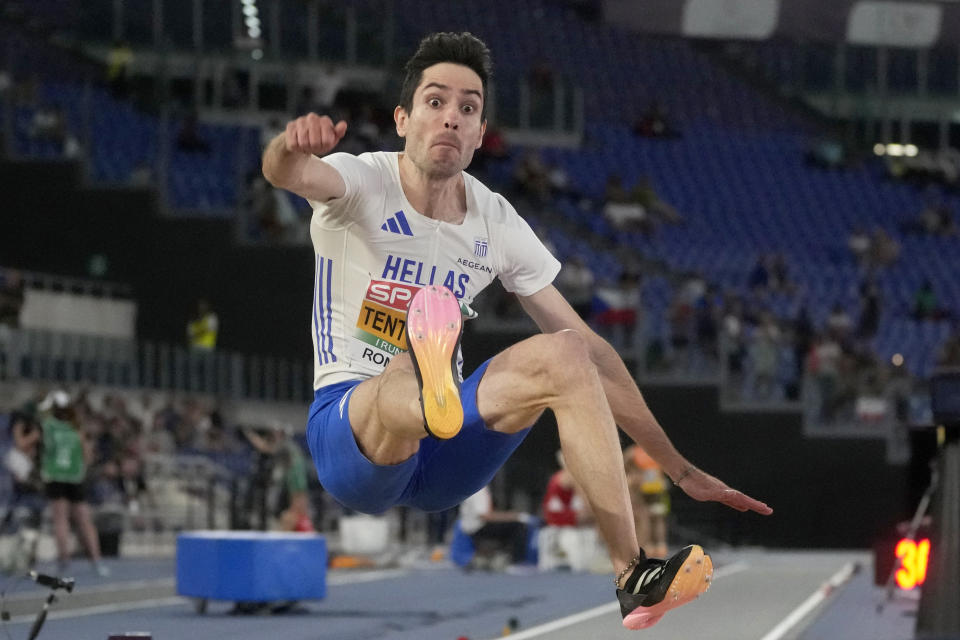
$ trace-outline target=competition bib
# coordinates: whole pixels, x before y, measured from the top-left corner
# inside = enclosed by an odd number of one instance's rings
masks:
[[[361,302],[360,310],[348,348],[350,358],[353,364],[374,374],[382,372],[391,358],[407,350],[406,327],[406,318],[408,306],[413,297],[421,287],[402,283],[380,280],[371,280]],[[466,320],[477,316],[476,312],[460,300],[461,313]],[[462,354],[458,354],[458,369],[462,370]]]
[[[408,304],[420,287],[388,281],[371,280],[361,302],[360,310],[349,347],[351,360],[362,367],[376,373],[381,372],[393,356],[406,351],[406,315]]]

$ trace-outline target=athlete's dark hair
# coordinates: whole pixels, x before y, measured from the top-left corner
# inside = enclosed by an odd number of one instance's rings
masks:
[[[407,62],[404,69],[405,73],[399,103],[409,114],[413,107],[413,96],[422,79],[422,72],[432,65],[445,62],[466,66],[475,72],[481,79],[483,92],[482,119],[486,119],[487,107],[487,85],[492,76],[492,63],[489,49],[483,41],[468,32],[455,33],[451,32],[440,32],[426,36],[419,44],[417,51]]]

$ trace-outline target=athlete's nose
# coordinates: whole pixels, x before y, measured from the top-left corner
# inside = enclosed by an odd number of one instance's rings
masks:
[[[449,105],[444,114],[444,125],[446,129],[459,130],[459,123],[461,115],[459,108],[454,105]]]

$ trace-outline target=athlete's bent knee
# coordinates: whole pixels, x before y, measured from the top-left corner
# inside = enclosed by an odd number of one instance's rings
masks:
[[[564,330],[546,336],[549,340],[547,355],[547,373],[554,382],[573,381],[582,375],[587,374],[594,368],[586,339],[581,333],[575,330]]]

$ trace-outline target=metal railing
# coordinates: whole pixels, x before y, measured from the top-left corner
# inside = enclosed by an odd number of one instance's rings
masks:
[[[269,356],[249,355],[217,350],[203,351],[175,345],[98,336],[26,329],[6,329],[0,336],[0,381],[28,380],[42,382],[73,384],[79,383],[110,387],[155,389],[214,395],[227,398],[270,401],[309,402],[312,398],[312,368],[309,362]]]

